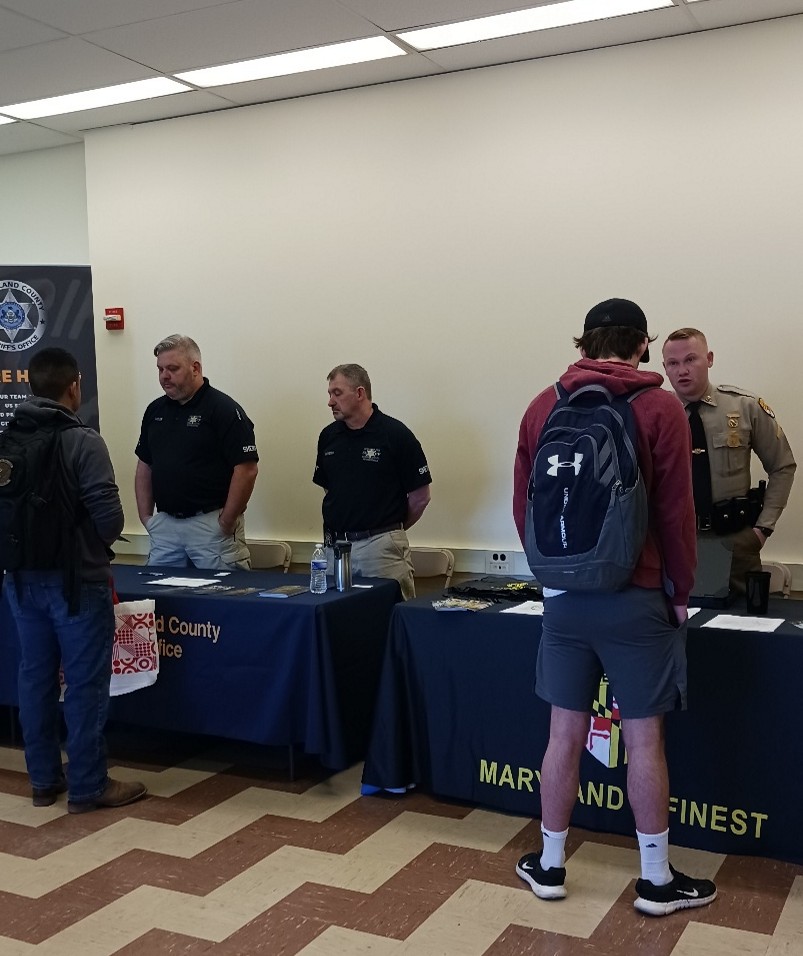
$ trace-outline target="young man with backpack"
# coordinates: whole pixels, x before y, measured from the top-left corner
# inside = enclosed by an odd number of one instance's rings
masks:
[[[676,396],[659,388],[662,376],[638,368],[649,359],[647,324],[643,311],[628,299],[610,299],[595,306],[586,317],[583,334],[574,340],[583,357],[564,373],[559,384],[540,393],[529,406],[521,423],[514,475],[514,518],[535,574],[544,586],[543,630],[537,658],[536,693],[551,704],[550,738],[541,768],[542,850],[524,855],[515,870],[542,900],[566,897],[565,840],[578,791],[580,759],[588,737],[591,709],[602,675],[606,674],[620,710],[628,762],[627,794],[635,819],[641,859],[641,877],[636,884],[636,909],[655,916],[712,902],[717,892],[712,881],[693,879],[672,869],[668,857],[669,785],[664,747],[663,714],[685,707],[687,602],[696,564],[695,522],[690,470],[689,428]],[[628,477],[629,442],[635,446],[636,468]],[[647,510],[633,502],[644,492]],[[571,412],[557,412],[569,402]]]
[[[61,348],[44,348],[31,357],[28,372],[33,397],[19,405],[0,440],[0,563],[5,571],[4,586],[20,639],[19,712],[34,806],[51,806],[62,792],[68,791],[68,811],[74,813],[125,805],[146,795],[144,784],[109,779],[103,733],[107,717],[115,624],[110,581],[111,546],[123,529],[123,512],[108,451],[100,434],[83,424],[76,414],[81,404],[80,376],[75,357]],[[60,666],[66,683],[63,712],[67,729],[66,750],[69,763],[65,778],[60,751]]]

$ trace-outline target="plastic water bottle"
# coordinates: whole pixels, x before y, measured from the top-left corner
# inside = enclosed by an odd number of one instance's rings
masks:
[[[322,543],[317,543],[312,555],[310,567],[310,585],[309,589],[311,593],[318,594],[326,593],[327,589],[327,560],[323,545]]]

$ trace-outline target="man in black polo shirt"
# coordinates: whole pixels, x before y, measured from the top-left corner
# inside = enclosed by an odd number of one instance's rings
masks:
[[[337,539],[352,541],[352,567],[355,573],[366,576],[395,578],[400,581],[405,600],[415,596],[412,564],[406,531],[421,517],[430,500],[431,475],[421,445],[411,431],[403,423],[382,413],[371,400],[371,382],[365,369],[355,364],[339,365],[329,373],[328,402],[335,421],[324,429],[319,436],[314,482],[325,489],[322,509],[325,539],[328,549]]]
[[[146,410],[136,451],[138,458],[135,479],[135,490],[139,516],[150,537],[149,564],[217,569],[250,568],[250,556],[245,540],[243,513],[254,488],[259,465],[253,426],[241,407],[228,396],[210,386],[208,379],[203,376],[200,349],[191,338],[176,334],[166,338],[154,348],[160,383],[166,395],[152,402]]]

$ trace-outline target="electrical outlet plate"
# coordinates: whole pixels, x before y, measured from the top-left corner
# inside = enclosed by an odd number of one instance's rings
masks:
[[[490,574],[509,574],[511,571],[512,561],[512,557],[510,553],[505,551],[490,551],[486,553],[486,572]]]

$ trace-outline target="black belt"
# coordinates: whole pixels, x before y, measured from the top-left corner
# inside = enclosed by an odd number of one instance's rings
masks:
[[[325,531],[325,542],[329,547],[336,541],[340,540],[351,541],[357,541],[366,540],[372,537],[382,534],[403,529],[403,524],[399,522],[384,527],[362,531],[334,531],[327,529]]]
[[[713,503],[710,514],[696,516],[696,526],[699,533],[712,533],[718,536],[725,536],[736,533],[757,520],[762,506],[758,502],[754,504],[748,496],[741,496]]]

